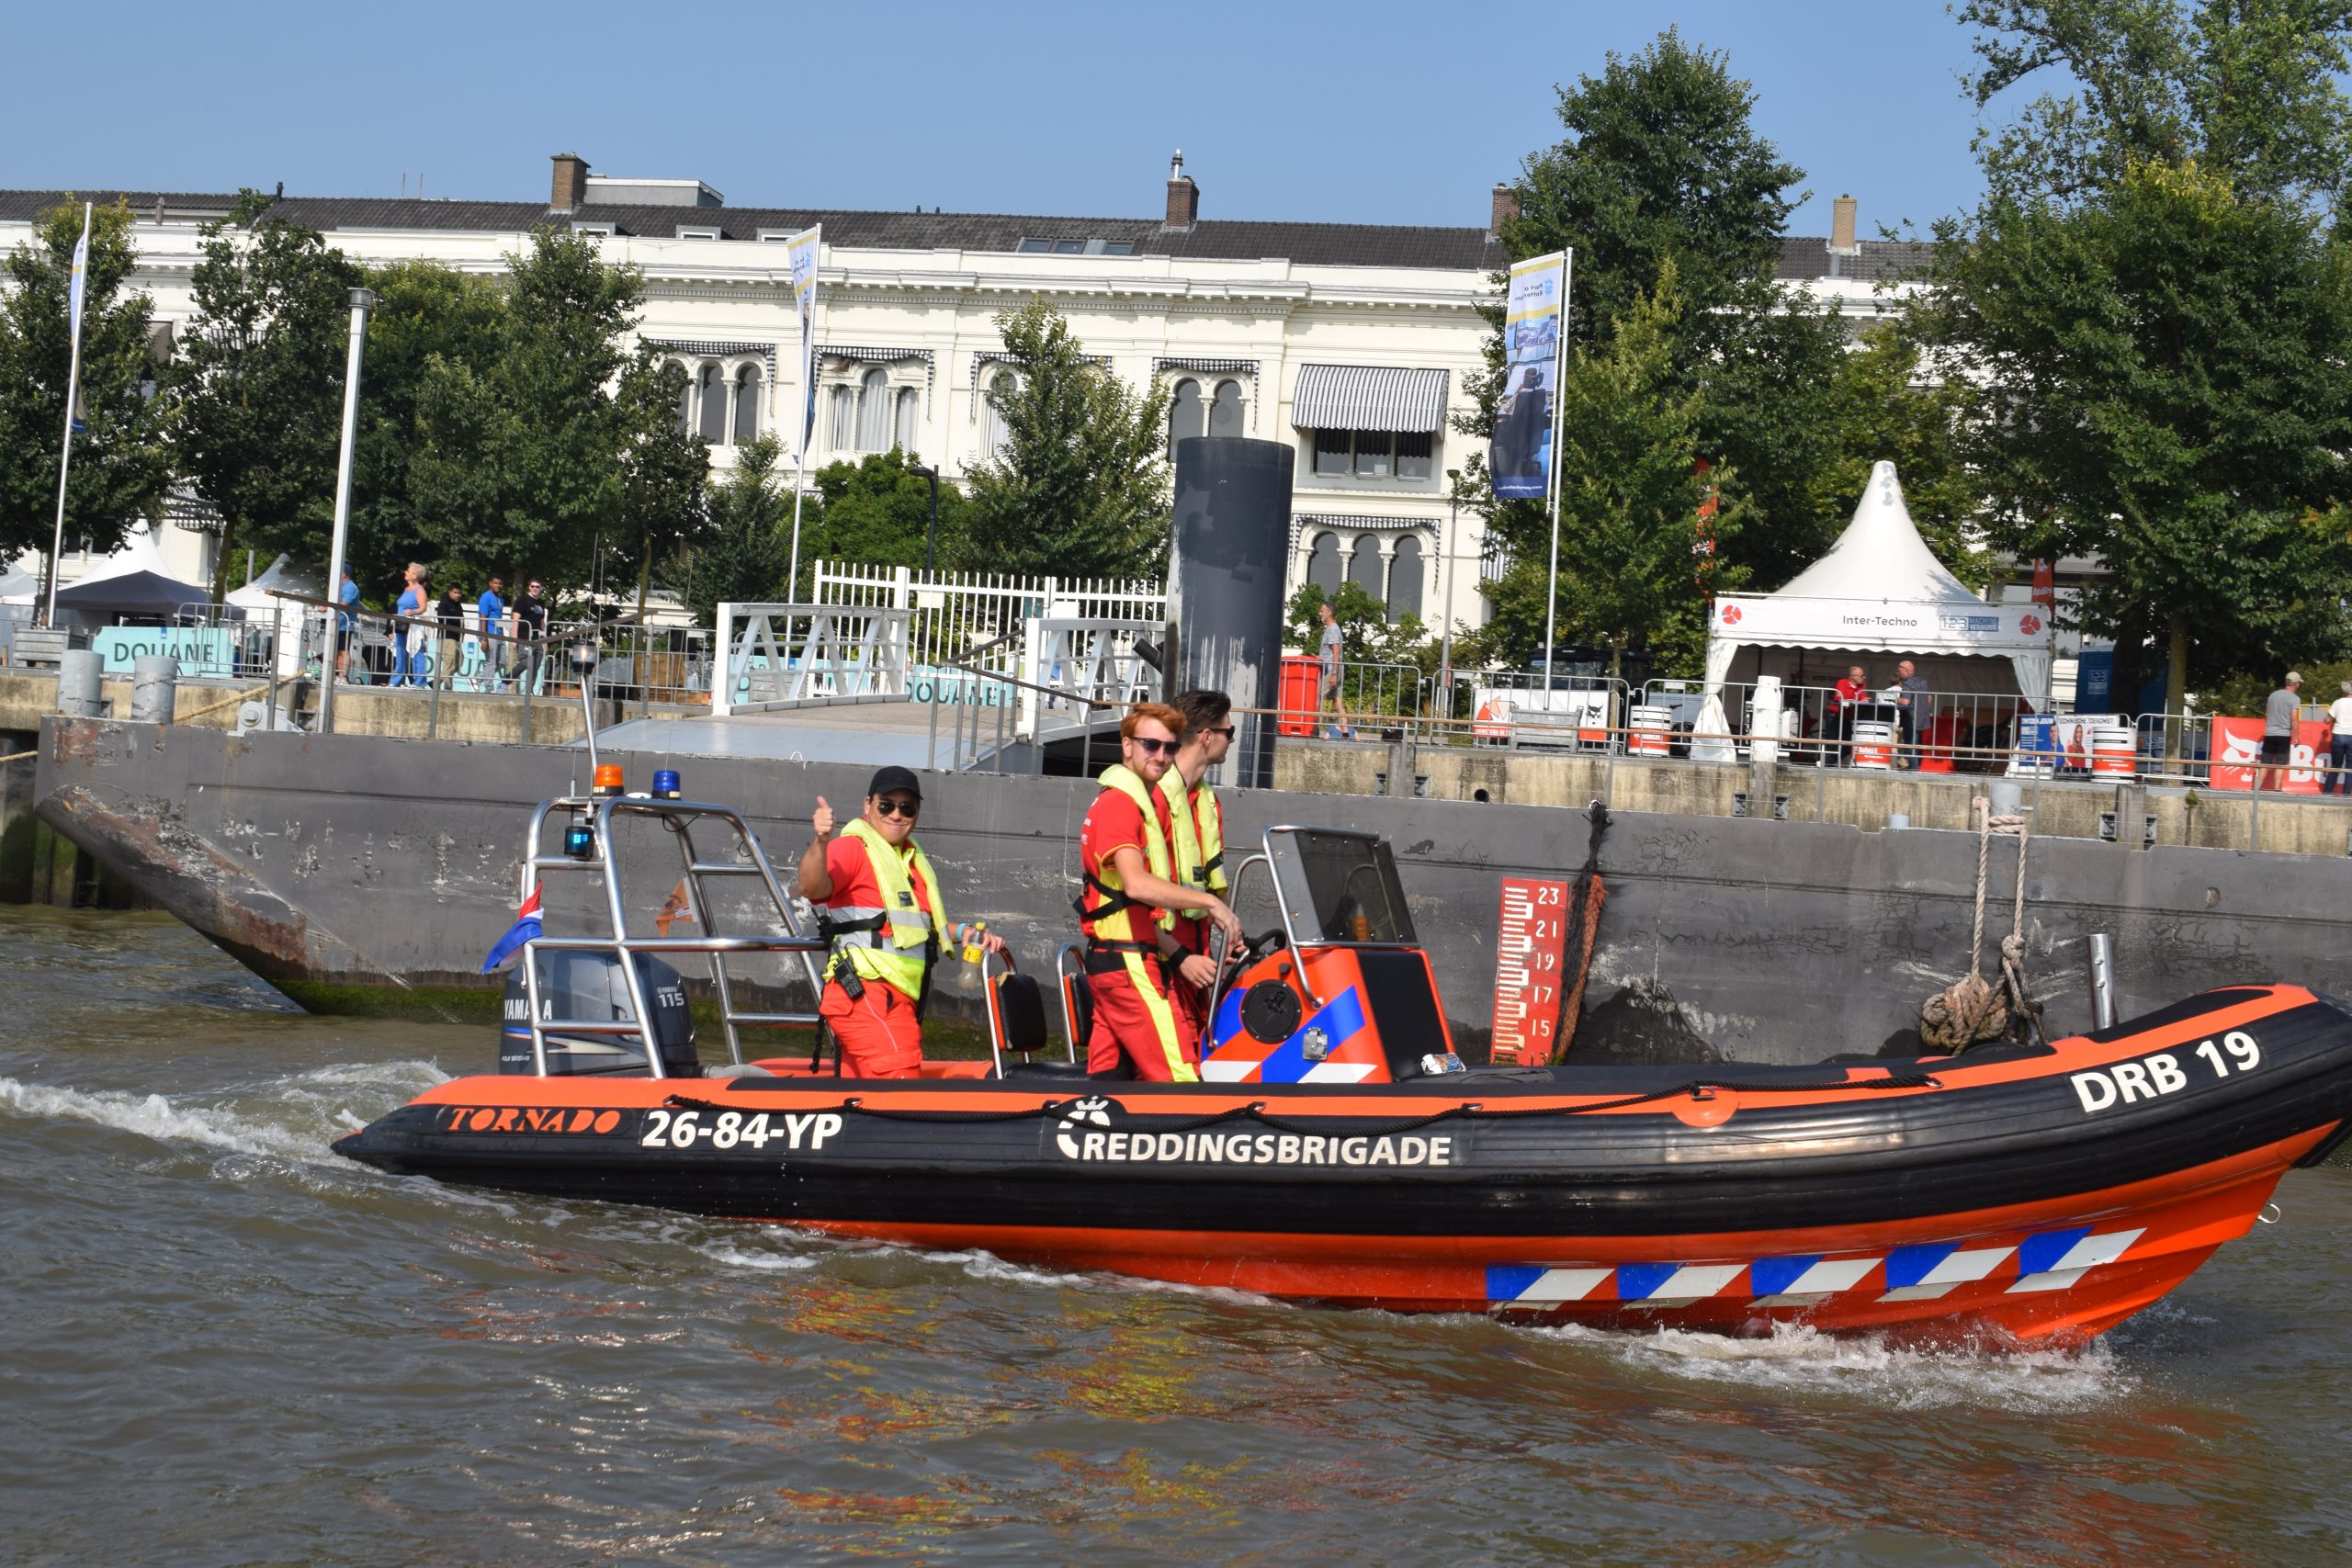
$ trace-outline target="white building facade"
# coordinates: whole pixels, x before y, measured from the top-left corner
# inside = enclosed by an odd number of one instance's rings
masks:
[[[1491,226],[1510,209],[1508,190],[1494,188],[1486,226],[1450,228],[1220,221],[1200,218],[1200,190],[1176,160],[1159,218],[1101,219],[731,208],[701,181],[608,179],[562,153],[546,203],[280,197],[276,209],[369,265],[416,259],[495,275],[539,224],[598,234],[606,259],[639,267],[646,282],[640,337],[687,371],[681,419],[707,437],[722,469],[743,442],[777,429],[791,462],[803,384],[783,240],[822,224],[810,468],[899,446],[959,480],[1001,441],[985,393],[1012,376],[993,319],[1040,294],[1065,315],[1087,351],[1125,381],[1170,390],[1171,435],[1233,434],[1287,442],[1295,451],[1290,582],[1354,581],[1401,615],[1480,625],[1481,531],[1474,511],[1449,505],[1449,479],[1473,444],[1453,428],[1491,331],[1478,312],[1506,259]],[[184,321],[204,223],[226,215],[232,197],[128,192],[141,263],[132,285],[152,296],[159,322]],[[134,546],[143,563],[192,582],[209,581],[215,536],[201,502],[181,497],[155,537]],[[67,192],[0,192],[0,248],[25,242],[35,218]],[[1791,240],[1783,276],[1817,277],[1862,248]],[[1854,279],[1823,279],[1859,317],[1876,309]],[[68,547],[61,581],[111,569]]]

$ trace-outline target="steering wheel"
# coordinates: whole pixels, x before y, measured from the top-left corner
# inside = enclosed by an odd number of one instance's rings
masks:
[[[1287,937],[1283,929],[1277,925],[1246,941],[1235,964],[1238,966],[1253,963],[1266,953],[1279,951],[1287,945]]]

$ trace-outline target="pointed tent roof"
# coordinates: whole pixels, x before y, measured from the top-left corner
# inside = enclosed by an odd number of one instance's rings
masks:
[[[1936,558],[1920,536],[1907,510],[1894,464],[1881,459],[1875,462],[1849,524],[1826,554],[1770,596],[1774,597],[1901,601],[1908,603],[1984,603]]]

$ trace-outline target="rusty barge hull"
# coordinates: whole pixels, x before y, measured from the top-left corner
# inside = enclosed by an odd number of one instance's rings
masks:
[[[481,957],[512,922],[525,814],[539,799],[585,784],[585,752],[571,749],[199,730],[97,720],[45,721],[35,790],[41,819],[253,970],[314,1010],[482,1017],[494,1003],[495,982],[477,974]],[[1619,811],[1600,839],[1597,861],[1610,889],[1576,1055],[1584,1061],[1723,1060],[1790,1063],[1914,1047],[1917,1004],[1966,968],[1977,849],[1970,834]],[[2331,987],[2342,961],[2348,868],[2341,860],[2191,848],[2130,851],[2087,840],[2036,839],[2028,870],[2030,963],[2060,1030],[2087,1023],[2081,967],[2089,933],[2115,933],[2123,1015],[2209,987],[2261,980]],[[1391,840],[1458,1039],[1481,1055],[1493,1021],[1498,880],[1505,875],[1572,877],[1587,863],[1594,825],[1577,811],[1496,804],[1241,791],[1227,794],[1228,841],[1243,846],[1277,820],[1363,828]],[[1078,779],[944,773],[926,778],[925,838],[956,919],[984,919],[1035,969],[1071,933],[1072,844],[1094,789]],[[856,801],[871,770],[862,764],[610,754],[641,781],[655,765],[679,767],[691,795],[742,808],[780,863],[798,855],[813,800]],[[674,849],[652,843],[625,886],[666,890],[676,877]],[[2013,860],[2006,844],[1993,857],[1994,931],[2005,929]],[[551,896],[550,930],[565,917]]]

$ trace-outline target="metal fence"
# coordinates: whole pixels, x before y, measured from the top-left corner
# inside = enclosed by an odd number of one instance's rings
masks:
[[[723,660],[710,696],[713,716],[829,702],[902,700],[909,695],[908,641],[910,612],[886,606],[726,603],[718,607],[718,637]]]
[[[910,614],[907,641],[910,672],[921,700],[996,705],[1007,699],[1012,688],[987,691],[991,681],[1023,678],[1027,624],[1040,619],[1165,624],[1169,606],[1165,589],[1159,581],[989,573],[933,572],[820,560],[815,567],[813,598],[820,604],[901,610]]]

